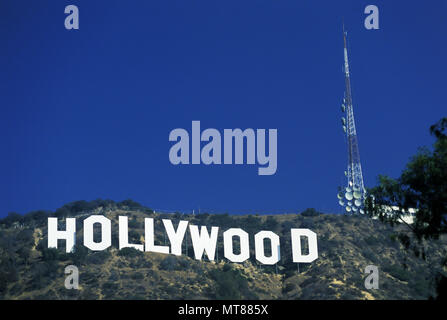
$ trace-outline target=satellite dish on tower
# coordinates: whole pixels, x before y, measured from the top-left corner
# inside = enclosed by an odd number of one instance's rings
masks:
[[[346,192],[345,195],[346,200],[350,201],[351,199],[352,201],[353,197],[352,193],[348,192]]]

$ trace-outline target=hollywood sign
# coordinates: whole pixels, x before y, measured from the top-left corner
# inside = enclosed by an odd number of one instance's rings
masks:
[[[212,225],[210,234],[206,226],[199,227],[181,219],[175,231],[172,221],[168,219],[162,219],[163,224],[171,246],[155,245],[154,218],[144,218],[144,244],[130,243],[128,235],[128,216],[119,216],[119,249],[130,247],[147,252],[156,252],[165,254],[182,255],[182,245],[188,228],[196,260],[201,260],[205,253],[210,261],[214,261],[216,249],[219,227]],[[101,215],[93,215],[83,220],[83,245],[93,251],[101,251],[110,247],[112,243],[112,235],[111,220]],[[316,233],[308,229],[291,228],[290,232],[293,262],[300,263],[310,263],[318,258],[317,237]],[[231,228],[223,232],[224,257],[232,262],[240,263],[250,258],[249,234],[240,228]],[[260,231],[254,235],[255,253],[256,260],[263,264],[274,265],[280,260],[280,237],[272,231]],[[58,230],[58,218],[50,217],[48,221],[48,248],[57,248],[59,239],[65,240],[66,252],[70,252],[74,249],[76,234],[76,218],[66,218],[66,230]],[[101,228],[101,241],[94,241],[94,224],[99,224]],[[236,254],[233,245],[233,238],[237,238],[241,246]],[[266,239],[271,243],[271,252],[267,256],[264,244]],[[303,254],[301,245],[303,240],[307,242],[307,253]]]

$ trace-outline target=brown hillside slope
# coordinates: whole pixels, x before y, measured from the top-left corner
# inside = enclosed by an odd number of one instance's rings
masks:
[[[195,215],[161,214],[146,210],[113,207],[106,209],[100,207],[89,213],[77,216],[77,251],[73,254],[64,254],[65,243],[61,241],[61,249],[48,251],[46,218],[19,225],[1,227],[0,246],[0,296],[4,299],[425,299],[434,294],[434,278],[439,269],[441,258],[446,255],[445,239],[424,244],[426,259],[416,257],[414,252],[405,250],[396,237],[397,232],[407,232],[404,226],[391,227],[365,217],[347,216],[324,214],[313,216],[306,216],[295,214],[268,216]],[[218,253],[219,262],[199,261],[194,259],[189,233],[180,257],[148,252],[143,253],[135,250],[117,250],[118,215],[129,216],[129,237],[133,242],[144,241],[143,218],[154,217],[157,244],[168,244],[161,221],[164,218],[171,219],[176,227],[179,219],[187,220],[194,225],[219,226]],[[112,219],[112,247],[102,252],[91,252],[82,246],[82,220],[94,212]],[[318,234],[319,259],[311,263],[296,265],[291,260],[290,228],[309,228]],[[222,232],[232,227],[241,228],[250,233],[250,259],[241,264],[230,263],[223,256],[223,245]],[[272,230],[281,237],[281,260],[278,266],[261,266],[254,258],[254,234],[262,230]],[[71,264],[78,266],[80,274],[80,290],[67,290],[64,286],[65,276],[64,267]],[[366,289],[364,285],[364,268],[372,264],[379,268],[379,289]],[[60,217],[61,229],[65,222]]]

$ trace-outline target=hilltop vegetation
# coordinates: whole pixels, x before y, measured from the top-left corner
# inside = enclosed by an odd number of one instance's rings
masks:
[[[158,213],[131,200],[116,202],[109,200],[96,200],[91,202],[81,201],[70,203],[53,212],[35,211],[25,215],[11,214],[0,221],[0,298],[7,299],[426,299],[435,295],[435,278],[442,271],[440,260],[446,256],[445,238],[424,243],[424,256],[410,248],[406,248],[399,239],[412,236],[405,226],[396,225],[392,227],[366,217],[322,214],[313,209],[297,214],[266,216],[249,215],[243,216],[201,214],[197,215],[166,214]],[[179,220],[188,220],[192,225],[219,226],[217,253],[218,262],[195,261],[189,234],[180,257],[149,252],[144,253],[130,248],[117,251],[117,223],[119,215],[127,215],[129,219],[129,241],[143,242],[145,217],[155,218],[156,244],[163,245],[168,241],[160,221],[164,218],[171,219],[176,227]],[[223,256],[222,232],[231,227],[241,228],[248,232],[252,244],[256,233],[261,230],[272,230],[281,237],[281,260],[277,267],[261,265],[254,259],[254,252],[250,252],[250,259],[241,264],[230,263]],[[112,246],[105,251],[93,252],[82,246],[82,220],[92,214],[101,214],[112,220]],[[63,229],[65,217],[77,217],[77,245],[74,253],[65,253],[63,240],[60,249],[47,249],[47,219],[50,215],[58,217]],[[312,263],[298,265],[292,262],[290,238],[290,228],[309,228],[318,234],[319,258]],[[77,265],[80,273],[80,290],[69,290],[64,287],[65,276],[64,267],[72,264]],[[364,284],[364,268],[372,264],[378,266],[380,274],[378,290],[366,290]]]

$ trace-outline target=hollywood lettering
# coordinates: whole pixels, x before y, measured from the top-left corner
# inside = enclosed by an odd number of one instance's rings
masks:
[[[178,226],[174,228],[172,221],[166,218],[162,220],[170,245],[155,245],[154,218],[144,218],[144,243],[130,243],[128,233],[128,216],[119,216],[118,220],[119,238],[119,249],[130,247],[147,252],[156,252],[165,254],[182,255],[182,244],[188,229],[193,248],[195,259],[202,260],[205,252],[209,261],[214,261],[218,236],[219,227],[212,226],[210,232],[206,226],[191,225],[188,221],[180,220]],[[112,246],[112,233],[111,220],[101,215],[91,215],[83,221],[83,245],[93,251],[102,251]],[[290,232],[293,263],[310,263],[318,258],[317,237],[316,233],[308,229],[292,228]],[[232,262],[240,263],[250,258],[249,234],[240,228],[231,228],[223,232],[224,257]],[[272,231],[260,231],[254,235],[255,257],[261,264],[274,265],[280,260],[280,237]],[[66,252],[72,252],[74,248],[76,235],[76,218],[67,218],[65,222],[65,230],[58,230],[58,218],[50,217],[48,221],[48,248],[58,248],[58,240],[65,240]],[[101,228],[101,240],[94,242],[94,224],[99,224]],[[264,240],[270,241],[271,246],[270,255],[265,254]],[[233,239],[238,239],[240,246],[236,254],[233,246]],[[301,243],[307,240],[308,251],[304,254],[302,250]]]

